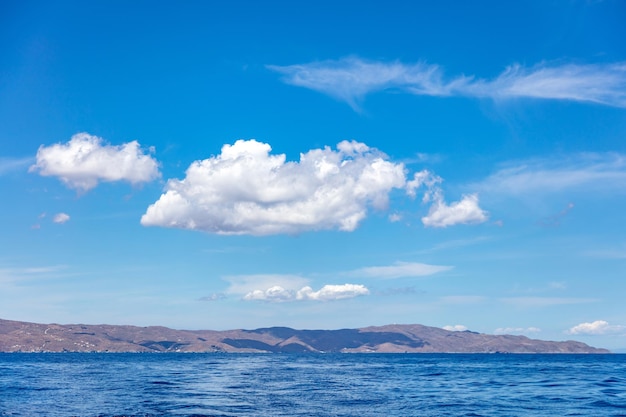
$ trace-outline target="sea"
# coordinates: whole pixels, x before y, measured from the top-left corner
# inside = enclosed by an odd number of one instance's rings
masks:
[[[0,416],[91,416],[95,417],[132,416],[393,416],[626,416],[626,354],[581,355],[569,354],[286,354],[156,353],[152,354],[94,353],[0,353]]]

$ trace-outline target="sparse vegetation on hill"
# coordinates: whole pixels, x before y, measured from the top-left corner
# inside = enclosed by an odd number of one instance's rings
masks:
[[[393,325],[355,329],[327,330],[299,330],[283,327],[264,328],[253,330],[208,331],[175,330],[160,326],[144,327],[111,325],[53,324],[39,324],[4,320],[0,320],[0,351],[5,352],[248,352],[271,353],[322,352],[358,353],[363,352],[399,353],[609,353],[604,349],[598,349],[576,341],[555,342],[532,339],[522,336],[482,334],[468,331],[456,332],[420,325]]]

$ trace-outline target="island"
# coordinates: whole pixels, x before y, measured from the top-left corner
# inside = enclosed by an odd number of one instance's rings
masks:
[[[242,329],[221,331],[203,330],[177,330],[159,326],[142,327],[126,325],[42,324],[0,319],[0,352],[182,352],[247,353],[565,353],[610,353],[607,349],[596,348],[577,341],[544,341],[516,335],[491,335],[468,331],[450,331],[439,328],[415,324],[399,324],[351,329],[327,330],[298,330],[286,327],[275,327],[246,330]]]

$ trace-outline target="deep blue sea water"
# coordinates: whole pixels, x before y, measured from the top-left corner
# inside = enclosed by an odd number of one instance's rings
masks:
[[[39,354],[0,354],[0,416],[107,416],[448,416],[626,416],[626,355],[513,355],[417,354],[104,354],[43,353]]]

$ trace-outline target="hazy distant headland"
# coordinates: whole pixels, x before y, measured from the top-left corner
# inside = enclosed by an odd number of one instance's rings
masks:
[[[610,353],[605,349],[595,348],[577,341],[560,342],[531,339],[524,336],[482,334],[469,331],[449,331],[439,328],[420,325],[391,325],[353,329],[329,330],[299,330],[283,327],[276,327],[247,330],[212,331],[208,330],[177,330],[158,326],[142,327],[122,325],[42,324],[4,320],[0,319],[0,352],[221,352],[276,353],[336,352],[345,353],[547,353]]]

